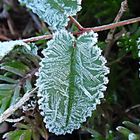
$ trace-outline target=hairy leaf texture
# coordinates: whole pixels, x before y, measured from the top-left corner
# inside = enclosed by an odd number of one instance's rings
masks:
[[[108,83],[108,78],[105,76],[109,73],[109,69],[105,65],[106,61],[104,57],[101,55],[101,51],[96,44],[97,42],[97,34],[93,32],[85,33],[76,39],[72,34],[64,30],[59,31],[55,33],[52,40],[48,42],[48,47],[43,51],[44,57],[41,63],[41,67],[39,70],[39,77],[37,81],[37,85],[39,88],[38,95],[40,98],[38,102],[41,113],[44,117],[44,121],[49,131],[54,133],[58,135],[60,134],[71,133],[74,129],[78,129],[81,123],[85,121],[88,116],[91,116],[93,110],[95,110],[97,104],[100,104],[100,98],[104,97],[103,91],[107,90],[105,85]]]
[[[67,26],[69,20],[68,17],[69,16],[77,15],[76,14],[79,10],[80,12],[81,6],[81,0],[18,0],[23,4],[24,4],[40,17],[42,19],[46,22],[47,22],[50,27],[54,30],[60,29],[65,27],[66,26]]]
[[[4,58],[3,57],[7,55],[9,52],[13,50],[15,46],[19,45],[20,46],[24,46],[28,49],[30,50],[30,46],[25,43],[24,42],[20,40],[15,40],[17,41],[10,41],[4,42],[0,42],[0,60]]]

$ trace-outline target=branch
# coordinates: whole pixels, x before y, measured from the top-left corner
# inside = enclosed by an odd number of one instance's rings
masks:
[[[38,70],[38,68],[36,68],[32,70],[28,73],[19,81],[19,85],[21,86],[25,83],[26,79],[27,79],[33,76],[34,74],[35,76],[35,74]]]
[[[119,22],[106,25],[104,25],[96,27],[88,28],[84,28],[80,31],[72,33],[75,35],[79,35],[85,32],[93,31],[96,32],[107,30],[112,29],[118,27],[120,27],[126,25],[132,24],[138,22],[140,22],[140,17],[136,17],[138,18],[134,18]],[[26,39],[23,39],[23,41],[27,43],[30,42],[34,42],[39,40],[50,39],[54,36],[52,35],[41,35],[43,36],[39,36]]]
[[[47,39],[51,39],[52,37],[51,33],[50,35],[45,35],[34,37],[29,38],[27,39],[23,39],[23,40],[25,43],[38,41],[41,40]]]
[[[119,11],[115,19],[114,18],[114,22],[118,22],[124,13],[125,12],[126,12],[128,8],[128,4],[127,0],[124,0],[121,4],[120,10]]]
[[[82,25],[74,18],[71,16],[69,16],[70,20],[76,25],[79,30],[83,30],[84,29]]]
[[[25,117],[23,115],[22,117],[15,119],[6,119],[6,122],[12,123],[16,123],[25,119]]]
[[[91,31],[97,32],[106,30],[111,29],[118,27],[119,27],[131,24],[138,22],[140,22],[140,17],[136,17],[138,18],[134,18],[122,21],[116,23],[112,23],[107,25],[98,26],[98,27],[89,28],[85,28],[80,32],[78,33]]]
[[[140,104],[136,104],[138,105],[135,105],[125,110],[126,114],[127,113],[132,110],[140,107]]]
[[[0,119],[0,123],[5,122],[3,121],[7,121],[5,120],[10,116],[18,109],[27,101],[29,100],[29,99],[32,95],[37,89],[39,87],[34,88],[32,91],[29,92],[26,92],[22,98],[15,104],[11,106],[5,111],[3,111],[5,112],[1,114]]]
[[[109,46],[105,49],[105,53],[104,54],[107,59],[107,57],[110,51],[114,41],[113,40],[114,35],[116,28],[114,28],[110,30],[107,36],[106,42],[108,45]],[[125,12],[126,12],[128,7],[128,3],[127,0],[124,0],[121,4],[120,10],[119,11],[115,19],[114,18],[114,23],[115,23],[119,22],[124,13]]]

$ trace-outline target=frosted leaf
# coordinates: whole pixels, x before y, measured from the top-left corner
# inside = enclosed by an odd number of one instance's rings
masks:
[[[13,50],[15,46],[19,45],[20,46],[24,46],[29,50],[30,50],[30,46],[25,43],[24,42],[20,40],[15,40],[17,41],[12,41],[0,42],[0,60],[3,59],[4,55],[5,57],[9,52]]]
[[[109,69],[105,65],[106,61],[104,57],[101,55],[101,51],[96,44],[97,42],[97,34],[93,32],[83,34],[77,39],[70,33],[64,30],[59,31],[61,32],[56,32],[53,36],[52,40],[48,42],[48,47],[43,51],[44,57],[40,64],[41,66],[38,73],[39,77],[37,81],[37,86],[39,87],[38,94],[39,99],[38,104],[41,111],[41,115],[44,117],[44,121],[49,131],[54,133],[57,135],[68,133],[71,133],[74,129],[78,129],[81,123],[86,121],[86,118],[92,114],[92,111],[96,109],[96,105],[101,103],[100,99],[104,97],[103,93],[106,89],[106,85],[108,82],[108,78],[105,76],[109,73]]]
[[[139,52],[138,55],[140,58],[140,39],[139,37],[137,43]]]
[[[42,19],[54,30],[60,29],[65,27],[66,25],[67,27],[68,21],[69,21],[68,16],[71,16],[76,15],[77,12],[81,10],[81,0],[18,0],[23,4],[24,4],[35,13]]]
[[[140,39],[139,37],[137,41],[138,49],[138,56],[140,59]],[[139,72],[139,76],[140,78],[140,74]],[[140,72],[140,67],[139,70]],[[139,63],[140,65],[140,62]]]
[[[130,133],[128,137],[128,140],[138,140],[138,138],[136,134],[132,133]]]

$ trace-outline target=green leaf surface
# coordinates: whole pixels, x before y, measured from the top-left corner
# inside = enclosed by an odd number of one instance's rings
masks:
[[[15,89],[6,90],[0,89],[0,97],[3,96],[1,97],[5,97],[12,94],[14,90]]]
[[[133,133],[132,132],[132,131],[124,127],[120,126],[119,126],[116,128],[118,132],[122,133],[124,136],[128,138],[129,134]]]
[[[31,83],[31,79],[27,79],[25,83],[24,88],[25,93],[32,90],[33,88]]]
[[[0,81],[2,81],[15,84],[17,83],[17,81],[11,78],[1,75],[0,76]]]
[[[15,88],[15,85],[13,84],[0,84],[0,90],[11,90]]]
[[[1,69],[12,73],[22,77],[30,70],[29,67],[21,62],[14,60],[13,61],[5,63],[0,64],[0,67]]]
[[[71,16],[76,15],[77,12],[80,11],[81,7],[81,0],[18,0],[23,4],[24,4],[40,17],[42,19],[46,22],[47,22],[50,27],[54,30],[61,29],[67,26],[69,20],[68,17]]]
[[[105,76],[109,73],[109,69],[105,65],[106,61],[104,57],[101,55],[101,51],[96,44],[97,42],[97,34],[93,32],[85,33],[76,39],[72,34],[64,30],[55,33],[52,40],[48,42],[48,47],[43,52],[44,56],[45,56],[42,60],[41,64],[41,68],[39,70],[39,78],[37,81],[37,85],[39,88],[38,95],[41,99],[38,101],[40,110],[42,110],[41,113],[44,117],[44,121],[49,131],[54,133],[58,135],[60,134],[71,133],[74,129],[78,129],[81,123],[86,121],[86,118],[92,114],[92,111],[96,109],[96,105],[101,103],[100,99],[104,97],[103,91],[107,90],[105,85],[108,83],[108,78]]]
[[[29,130],[14,130],[16,131],[11,131],[5,134],[3,137],[4,138],[7,140],[31,140],[31,131]]]
[[[139,137],[134,133],[130,133],[128,137],[128,140],[139,140]]]
[[[25,130],[21,136],[20,135],[20,140],[31,140],[31,130],[26,130],[26,132]]]
[[[1,101],[0,114],[2,114],[7,108],[8,106],[9,108],[11,96],[10,97],[9,95],[1,99]]]
[[[14,93],[11,100],[11,105],[14,105],[17,101],[19,99],[21,87],[22,86],[18,85],[15,87]]]

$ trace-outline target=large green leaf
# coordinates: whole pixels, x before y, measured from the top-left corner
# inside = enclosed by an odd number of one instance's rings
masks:
[[[38,95],[41,99],[38,101],[40,110],[42,110],[41,113],[44,117],[44,121],[46,125],[50,132],[53,132],[58,135],[60,134],[71,133],[74,129],[78,129],[81,123],[85,121],[88,116],[91,116],[93,110],[95,110],[97,104],[100,104],[100,98],[104,97],[103,91],[107,90],[106,89],[106,84],[108,83],[108,79],[105,75],[109,73],[109,69],[105,65],[106,61],[104,57],[101,55],[101,51],[96,44],[97,42],[97,34],[93,32],[85,33],[76,39],[73,35],[64,30],[59,31],[61,32],[56,32],[53,36],[52,40],[48,42],[48,47],[43,52],[44,56],[45,56],[42,60],[41,64],[41,68],[39,70],[39,78],[37,81],[37,85],[39,88]]]
[[[42,19],[46,22],[47,22],[50,27],[55,30],[58,29],[65,28],[63,27],[67,26],[68,22],[69,21],[68,16],[76,15],[77,12],[80,11],[81,7],[81,0],[19,0],[20,2],[24,4],[40,17]]]

